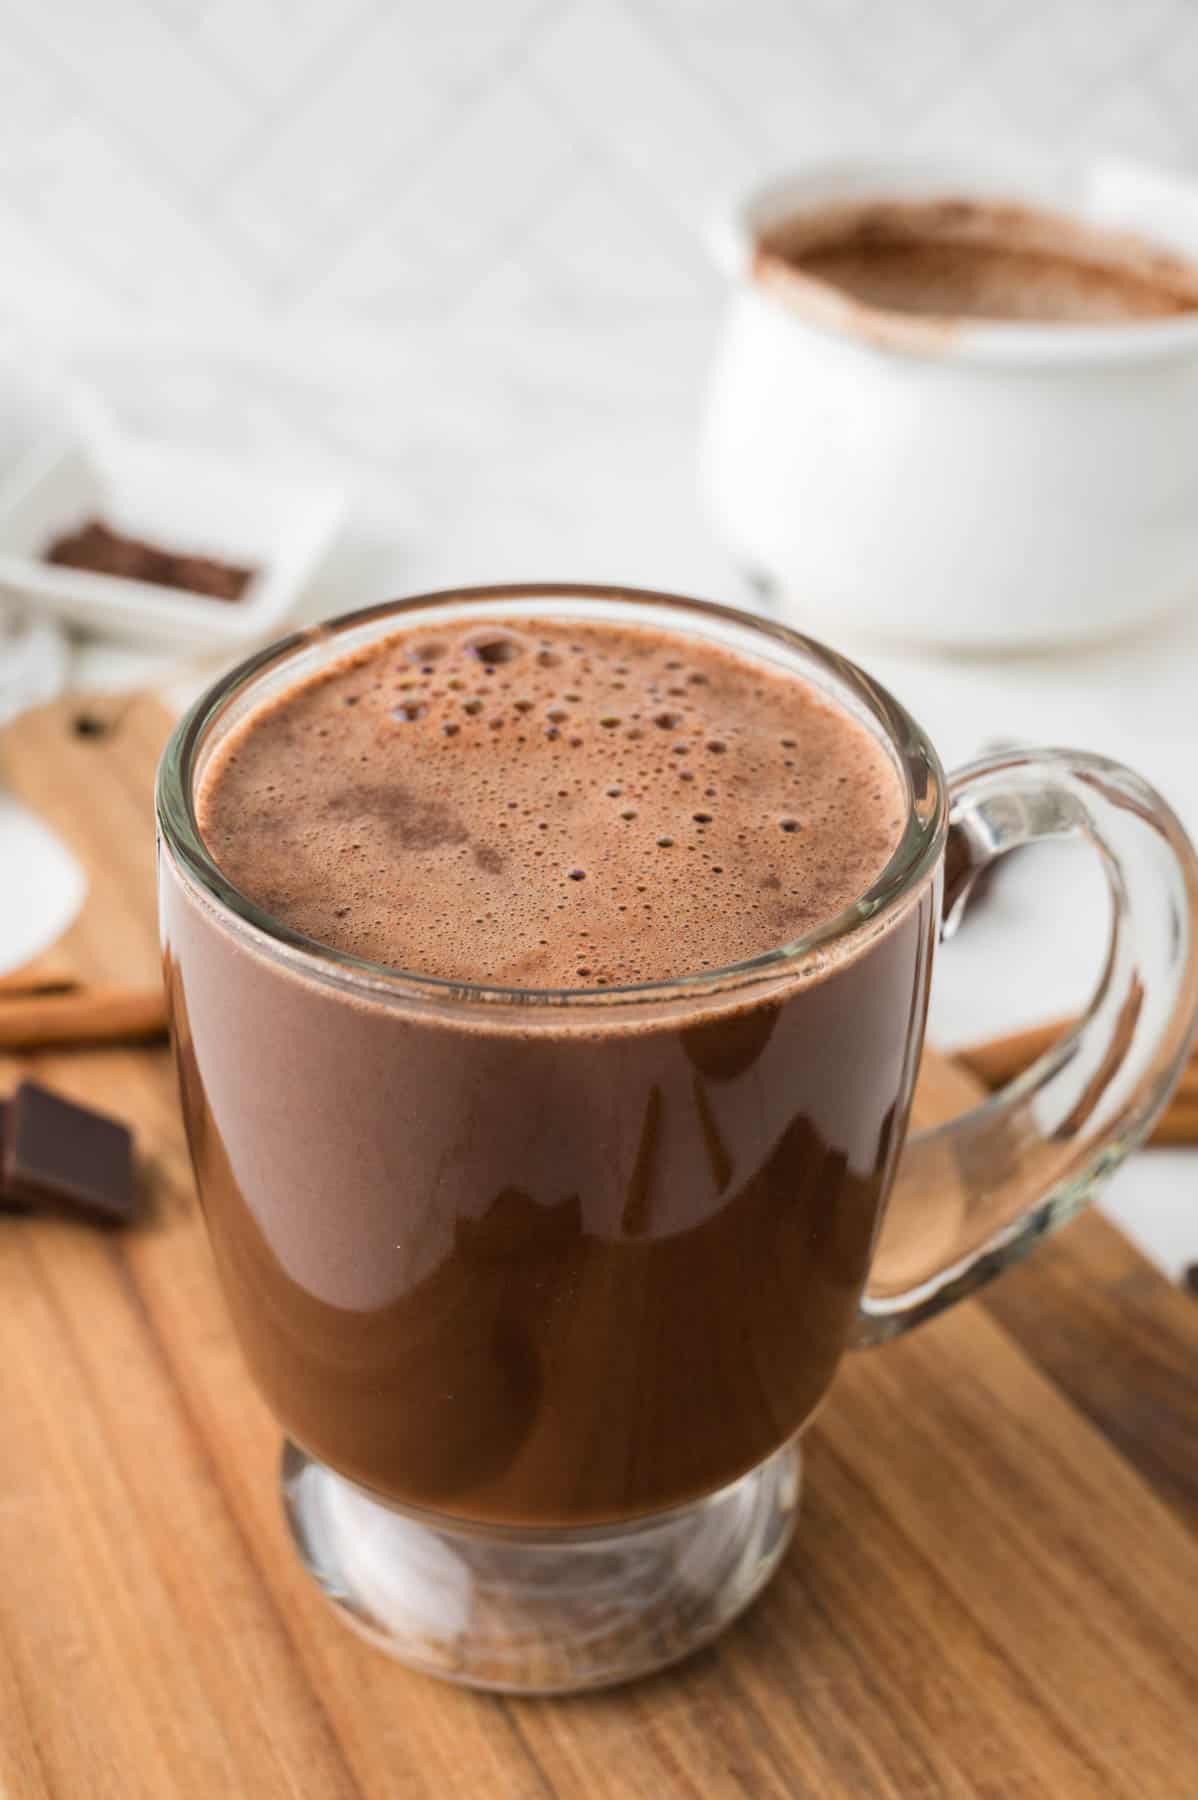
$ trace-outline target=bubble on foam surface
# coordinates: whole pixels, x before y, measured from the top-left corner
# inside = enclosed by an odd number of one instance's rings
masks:
[[[524,653],[527,647],[523,639],[511,633],[496,631],[468,637],[463,640],[463,647],[467,654],[473,655],[489,670],[514,661]]]
[[[899,782],[884,752],[856,722],[799,679],[691,640],[599,623],[566,627],[509,621],[390,638],[271,700],[241,723],[211,761],[198,804],[204,836],[236,884],[306,935],[371,960],[453,979],[542,987],[605,986],[672,977],[749,958],[800,934],[862,894],[896,845],[904,809]]]

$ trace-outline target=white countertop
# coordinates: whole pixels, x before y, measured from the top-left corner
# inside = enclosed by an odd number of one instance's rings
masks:
[[[269,342],[235,348],[108,340],[79,349],[73,370],[99,390],[127,429],[276,455],[290,467],[335,472],[352,484],[355,523],[342,550],[303,603],[309,617],[391,594],[520,577],[626,581],[754,606],[763,602],[711,536],[694,490],[693,445],[713,327],[705,318],[588,326],[425,327],[370,341],[272,335]],[[897,693],[928,729],[950,767],[997,738],[1097,749],[1130,763],[1160,787],[1198,837],[1198,572],[1194,611],[1140,638],[1064,655],[990,660],[936,658],[845,640],[826,620],[786,615],[847,650]],[[933,1030],[942,1043],[960,1043],[1080,1005],[1096,978],[1105,941],[1106,901],[1100,877],[1086,856],[1066,849],[1031,859],[1002,878],[986,911],[941,955],[933,1001]],[[1113,1181],[1105,1207],[1172,1274],[1198,1257],[1197,1153],[1156,1150],[1141,1153]],[[92,643],[76,655],[78,676],[105,684],[148,679],[179,696],[195,685],[201,671]]]

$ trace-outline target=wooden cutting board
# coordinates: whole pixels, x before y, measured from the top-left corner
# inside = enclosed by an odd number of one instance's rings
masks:
[[[807,1441],[805,1498],[796,1543],[767,1595],[718,1644],[679,1669],[623,1690],[561,1702],[471,1695],[407,1672],[353,1637],[326,1610],[289,1551],[276,1498],[277,1431],[245,1375],[221,1306],[192,1188],[166,1051],[62,1053],[0,1065],[0,1092],[28,1065],[54,1086],[135,1120],[153,1201],[147,1222],[118,1236],[51,1220],[0,1217],[0,1792],[5,1800],[352,1796],[487,1800],[713,1797],[1115,1796],[1175,1800],[1198,1791],[1198,1308],[1172,1288],[1096,1215],[1082,1220],[978,1300],[885,1349],[849,1357]],[[0,774],[72,842],[95,877],[87,908],[61,952],[81,976],[142,982],[155,971],[151,770],[168,721],[153,701],[119,708],[108,734],[76,736],[70,701],[25,718],[0,741]],[[931,1070],[921,1099],[926,1117],[958,1102],[952,1074]]]

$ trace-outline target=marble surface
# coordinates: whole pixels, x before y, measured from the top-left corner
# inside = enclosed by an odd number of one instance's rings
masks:
[[[312,617],[384,596],[479,581],[564,577],[652,585],[747,605],[768,605],[713,538],[694,488],[693,445],[714,321],[705,316],[557,328],[428,326],[374,336],[284,333],[229,345],[114,335],[76,346],[68,368],[107,407],[118,428],[271,453],[291,467],[335,469],[354,494],[352,524],[337,554],[304,598],[302,612]],[[951,767],[998,739],[1071,745],[1125,758],[1158,785],[1198,836],[1198,591],[1193,609],[1141,637],[1060,657],[939,659],[876,644],[849,643],[822,617],[817,625],[896,691],[927,727]],[[1107,898],[1092,859],[1067,849],[1005,876],[985,913],[939,959],[933,1010],[934,1031],[947,1045],[1076,1008],[1096,979],[1105,943]],[[1197,1152],[1156,1150],[1140,1154],[1112,1185],[1106,1207],[1171,1273],[1198,1257]],[[214,670],[108,645],[75,645],[76,678],[109,686],[149,681],[179,704]],[[786,609],[794,624],[813,624],[801,607]]]

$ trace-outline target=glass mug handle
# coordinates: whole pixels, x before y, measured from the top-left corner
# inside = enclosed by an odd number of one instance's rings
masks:
[[[903,1150],[854,1334],[858,1346],[885,1342],[982,1285],[1081,1209],[1152,1126],[1177,1082],[1198,1023],[1198,858],[1176,816],[1146,781],[1102,757],[1061,751],[1038,751],[987,758],[951,778],[942,934],[952,935],[976,878],[993,860],[1022,845],[1066,837],[1088,838],[1103,864],[1113,901],[1110,943],[1098,987],[1083,1018],[1018,1078],[955,1120],[910,1134]]]

